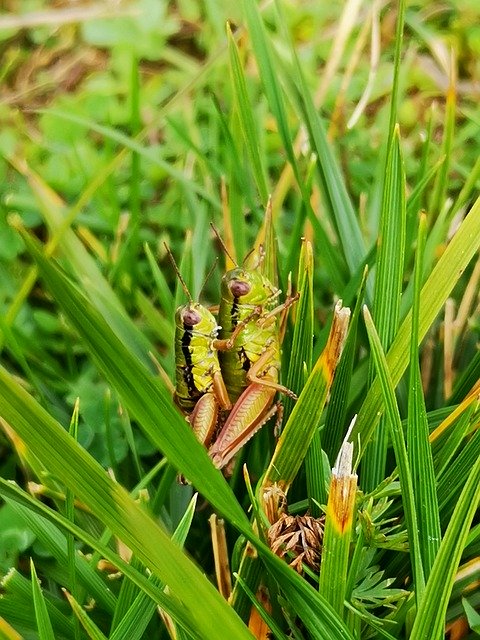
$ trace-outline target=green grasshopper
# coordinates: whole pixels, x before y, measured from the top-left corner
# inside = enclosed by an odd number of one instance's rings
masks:
[[[174,401],[190,423],[197,438],[208,448],[217,428],[219,410],[230,410],[232,406],[222,376],[217,352],[213,345],[218,333],[217,321],[211,312],[204,306],[194,301],[170,251],[165,244],[167,252],[184,291],[188,299],[188,303],[179,307],[175,314],[175,340],[176,382],[174,396]]]
[[[277,391],[296,399],[294,393],[279,383],[280,363],[280,336],[277,315],[284,312],[296,301],[297,296],[287,298],[286,302],[268,310],[281,293],[258,269],[250,270],[236,266],[222,277],[222,291],[219,312],[220,333],[214,344],[219,353],[222,375],[230,397],[235,403],[209,452],[214,464],[219,468],[224,467],[244,444],[277,412],[281,420],[280,403],[272,403]]]

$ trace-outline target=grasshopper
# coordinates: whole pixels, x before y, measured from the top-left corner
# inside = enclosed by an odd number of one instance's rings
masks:
[[[294,393],[279,383],[280,363],[280,337],[277,315],[284,312],[296,301],[297,296],[287,298],[286,302],[268,310],[281,293],[258,269],[250,270],[237,266],[222,277],[221,299],[219,313],[220,331],[218,339],[214,340],[214,346],[218,350],[222,374],[230,397],[235,403],[209,453],[215,465],[219,468],[224,467],[244,444],[276,413],[281,417],[280,403],[272,403],[277,391],[296,399]]]
[[[217,352],[213,345],[217,337],[219,328],[213,314],[204,306],[194,301],[170,251],[165,244],[166,250],[188,300],[187,304],[178,307],[175,314],[175,342],[176,382],[174,394],[174,402],[186,417],[198,439],[208,448],[217,428],[219,409],[230,410],[232,406],[222,376]]]

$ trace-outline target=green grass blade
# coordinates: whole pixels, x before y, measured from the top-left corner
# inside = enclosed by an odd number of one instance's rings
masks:
[[[326,475],[324,467],[324,460],[320,432],[317,428],[314,432],[309,448],[305,457],[305,471],[309,509],[309,514],[316,518],[320,517],[322,513],[319,505],[324,505],[327,501]]]
[[[468,473],[480,455],[480,431],[477,431],[469,440],[461,452],[452,464],[448,467],[443,475],[438,479],[438,497],[441,520],[443,522],[447,521],[455,507],[457,503],[459,494],[467,479]]]
[[[359,223],[345,185],[345,181],[342,175],[337,161],[326,135],[325,127],[314,104],[299,61],[292,45],[291,50],[294,63],[293,71],[290,76],[298,79],[299,86],[292,85],[293,93],[296,97],[302,111],[304,120],[309,133],[311,147],[316,155],[317,166],[320,176],[322,190],[329,209],[343,249],[343,256],[352,275],[362,266],[366,251]]]
[[[294,327],[289,362],[289,366],[285,383],[287,387],[298,395],[305,384],[305,366],[307,374],[311,372],[312,362],[314,317],[313,300],[313,257],[311,244],[303,241],[300,255],[298,269],[299,279],[297,287],[299,298],[291,314],[295,314],[296,321]],[[295,401],[287,397],[284,401],[284,420],[286,424]]]
[[[76,601],[74,597],[65,590],[64,591],[65,595],[72,608],[73,611],[76,617],[81,623],[85,630],[88,636],[92,640],[107,640],[107,636],[105,636],[94,622],[90,618],[83,607]]]
[[[364,310],[365,322],[368,334],[370,345],[382,390],[391,437],[398,469],[404,510],[409,542],[410,557],[413,572],[415,593],[417,603],[421,602],[425,582],[419,543],[418,527],[412,479],[403,433],[401,420],[395,396],[394,386],[380,340],[368,310],[365,306]]]
[[[35,637],[38,637],[37,624],[34,607],[32,607],[32,581],[23,576],[18,570],[11,568],[1,580],[2,594],[0,601],[0,621],[4,617],[12,624],[20,630],[30,630],[35,632]],[[49,618],[56,636],[70,639],[74,632],[71,618],[60,611],[59,607],[64,603],[56,598],[44,598]]]
[[[288,601],[307,629],[312,639],[317,640],[353,640],[353,636],[330,604],[322,597],[303,579],[285,563],[271,553],[264,554],[261,544],[257,548],[268,571],[273,574],[280,587],[288,597]]]
[[[449,84],[446,97],[446,101],[444,131],[442,145],[442,155],[446,158],[438,173],[434,185],[431,198],[429,204],[429,210],[434,217],[439,214],[445,203],[448,181],[448,174],[452,158],[452,149],[454,138],[456,115],[456,95],[454,64],[452,51],[451,66]]]
[[[469,530],[480,500],[480,456],[478,456],[473,465],[468,476],[447,528],[425,589],[425,593],[417,612],[411,634],[410,640],[434,639],[443,637],[445,616],[454,579],[466,542]]]
[[[156,605],[146,593],[143,592],[138,594],[117,625],[112,622],[112,631],[109,636],[110,640],[141,640],[147,626],[156,609]],[[172,541],[176,542],[182,549],[194,516],[197,499],[197,495],[195,495],[190,502],[178,526],[172,536]],[[162,584],[154,575],[148,579],[157,587],[161,588]]]
[[[33,602],[37,624],[39,640],[55,640],[54,634],[44,598],[32,559],[30,561]]]
[[[424,337],[459,278],[480,246],[480,197],[472,207],[469,213],[463,221],[422,288],[420,299],[419,322],[419,342]],[[379,380],[375,380],[370,388],[359,412],[356,424],[352,433],[352,441],[356,442],[360,436],[360,446],[363,452],[365,443],[369,440],[383,406],[383,400]],[[394,385],[398,384],[409,362],[409,348],[411,325],[411,315],[409,313],[401,325],[387,354],[387,361],[392,381]]]
[[[269,192],[265,170],[260,152],[260,144],[253,110],[247,89],[246,81],[237,45],[229,24],[227,22],[227,35],[230,58],[230,66],[231,76],[236,107],[248,156],[251,162],[253,175],[261,198],[264,205],[267,203]]]
[[[440,545],[441,533],[436,485],[431,446],[429,442],[429,434],[428,423],[420,375],[418,341],[418,317],[420,302],[421,283],[423,270],[423,255],[426,232],[426,217],[422,215],[420,222],[417,243],[417,254],[415,266],[414,287],[414,298],[412,312],[412,330],[410,346],[410,368],[407,427],[407,445],[414,492],[419,533],[419,541],[426,581],[427,580]]]
[[[328,601],[339,615],[343,617],[344,611],[344,603],[347,587],[347,577],[350,549],[350,543],[354,527],[354,517],[356,500],[357,480],[357,475],[352,472],[352,463],[353,445],[345,441],[341,449],[332,473],[328,497],[319,581],[319,591]]]
[[[315,431],[319,424],[325,401],[333,379],[336,365],[340,356],[348,326],[350,312],[349,308],[343,308],[339,302],[335,309],[329,340],[325,349],[318,359],[296,403],[288,421],[279,439],[272,459],[264,477],[262,487],[266,487],[278,483],[285,492],[293,481],[304,459]]]
[[[152,519],[129,495],[123,488],[112,481],[96,461],[77,445],[55,420],[30,397],[28,393],[19,386],[4,369],[0,369],[0,397],[3,417],[15,430],[26,446],[36,451],[37,455],[53,474],[75,493],[107,527],[128,545],[144,564],[170,587],[172,593],[183,601],[188,610],[190,621],[189,628],[196,628],[200,637],[222,639],[228,634],[236,638],[247,638],[251,637],[239,619],[200,571],[181,551]],[[212,628],[211,623],[212,614],[218,622],[218,627]]]
[[[275,620],[265,609],[257,599],[246,583],[241,577],[237,575],[236,578],[241,587],[247,595],[251,603],[256,609],[263,620],[268,626],[270,630],[270,637],[274,638],[277,640],[288,640],[287,636],[283,632]]]
[[[75,545],[74,537],[70,534],[67,534],[67,548],[68,568],[70,588],[73,596],[78,599],[78,591],[76,570]],[[74,504],[74,495],[72,491],[67,488],[65,502],[65,514],[68,519],[73,522],[75,517]],[[76,440],[78,440],[78,423],[79,401],[77,397],[70,423],[69,430],[69,434]],[[74,619],[74,625],[75,639],[80,640],[80,630],[77,619]]]
[[[242,6],[259,69],[261,79],[267,99],[278,126],[279,132],[287,157],[299,183],[299,171],[292,143],[292,137],[288,123],[288,119],[282,90],[275,69],[272,57],[272,52],[268,42],[263,23],[257,4],[252,0],[242,0]]]
[[[399,127],[394,130],[387,156],[378,245],[373,306],[373,316],[384,351],[390,346],[398,327],[403,277],[406,223],[405,192],[405,176],[400,145]],[[368,491],[373,490],[385,477],[387,449],[387,431],[384,423],[381,419],[374,433],[362,466],[362,486]]]

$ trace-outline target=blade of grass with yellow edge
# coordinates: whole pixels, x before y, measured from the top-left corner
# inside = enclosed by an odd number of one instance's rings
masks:
[[[43,593],[36,573],[34,564],[32,559],[30,559],[31,578],[32,590],[32,597],[37,623],[38,634],[39,640],[55,640],[54,634]]]
[[[260,152],[260,143],[258,135],[256,120],[248,93],[245,76],[241,62],[237,44],[232,34],[231,28],[229,23],[227,23],[227,35],[230,63],[230,69],[234,98],[234,103],[239,119],[246,151],[251,164],[252,172],[259,194],[263,203],[266,204],[268,197],[269,190],[267,180],[267,176]]]
[[[445,301],[480,246],[480,198],[478,198],[461,224],[423,286],[420,295],[419,324],[418,341],[422,340],[441,309]],[[384,406],[384,402],[378,377],[371,386],[359,411],[358,416],[352,435],[352,441],[357,443],[360,438],[360,455],[364,454],[366,444],[369,440]],[[388,366],[393,385],[397,385],[409,363],[409,347],[411,328],[411,312],[402,323],[386,356]]]
[[[22,636],[10,625],[7,622],[4,618],[0,616],[0,640],[23,640]]]
[[[62,590],[68,601],[76,617],[80,622],[91,640],[107,640],[107,638],[94,622],[90,618],[85,610],[77,601],[66,589],[62,589]]]
[[[386,161],[384,187],[382,202],[376,266],[372,315],[384,350],[389,349],[398,328],[403,279],[406,225],[405,184],[405,175],[400,145],[400,132],[397,124],[391,138]],[[367,451],[361,467],[362,486],[367,491],[371,491],[385,478],[388,438],[385,421],[381,418],[372,436],[372,440],[367,444]],[[373,381],[375,367],[370,362],[369,377]]]
[[[340,449],[332,474],[328,496],[319,580],[319,591],[343,619],[347,580],[347,574],[351,539],[352,535],[356,502],[357,476],[352,470],[353,444],[347,441],[351,430],[351,426]]]
[[[445,616],[456,572],[460,562],[466,543],[471,524],[477,510],[480,499],[480,456],[478,456],[471,467],[462,491],[446,530],[426,585],[424,596],[417,610],[415,620],[410,636],[410,640],[434,639],[443,637]]]
[[[336,366],[340,357],[348,327],[350,315],[350,309],[342,307],[339,301],[335,308],[333,320],[327,345],[314,366],[279,439],[272,458],[260,486],[260,491],[262,495],[268,487],[277,483],[286,494],[304,459],[316,428],[318,427],[324,404],[333,380]]]
[[[414,295],[412,313],[412,328],[410,346],[410,367],[407,428],[406,436],[409,461],[412,476],[413,490],[415,500],[419,535],[420,552],[422,557],[424,574],[427,581],[440,544],[441,534],[436,484],[431,445],[429,441],[429,433],[427,416],[420,374],[418,339],[418,318],[422,275],[423,271],[423,256],[426,233],[426,216],[422,213],[418,229],[417,244],[414,278]]]
[[[475,419],[475,415],[478,410],[479,404],[478,396],[474,402],[469,402],[461,403],[467,406],[467,407],[455,422],[454,426],[438,440],[430,438],[434,455],[436,477],[441,478],[453,460],[455,455],[459,450],[470,432]],[[434,435],[434,431],[430,436]]]
[[[364,306],[364,318],[373,357],[385,402],[387,421],[397,464],[409,543],[409,549],[412,568],[415,594],[417,606],[422,600],[425,583],[422,559],[420,552],[418,521],[412,478],[402,427],[398,406],[396,401],[394,387],[379,337],[367,307]]]

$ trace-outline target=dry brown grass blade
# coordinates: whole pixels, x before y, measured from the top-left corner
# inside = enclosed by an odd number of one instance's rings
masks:
[[[209,519],[215,568],[215,571],[218,590],[227,601],[231,594],[232,588],[227,545],[224,523],[223,519],[218,519],[214,512]]]

